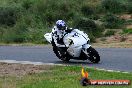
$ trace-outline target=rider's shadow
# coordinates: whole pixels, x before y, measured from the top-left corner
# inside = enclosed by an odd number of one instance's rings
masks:
[[[59,64],[62,65],[60,64],[65,65],[93,65],[93,63],[89,61],[72,61],[74,60],[67,62],[60,61],[56,61],[55,64]],[[96,64],[96,65],[101,63],[95,63],[94,62],[94,66]]]

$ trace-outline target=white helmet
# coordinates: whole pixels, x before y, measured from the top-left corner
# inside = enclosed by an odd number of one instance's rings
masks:
[[[65,30],[66,28],[66,23],[62,20],[58,20],[57,22],[56,20],[56,25],[59,31],[60,30]]]

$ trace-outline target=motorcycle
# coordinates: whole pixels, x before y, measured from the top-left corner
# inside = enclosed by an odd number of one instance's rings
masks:
[[[90,40],[87,34],[82,31],[77,30],[79,29],[75,29],[73,30],[69,33],[67,34],[63,37],[63,41],[66,47],[66,49],[62,49],[58,46],[60,45],[56,45],[53,38],[52,33],[46,33],[44,36],[48,42],[52,44],[54,53],[55,53],[57,57],[63,61],[69,61],[70,59],[81,60],[89,60],[93,63],[98,63],[100,61],[100,57],[98,53],[95,49],[91,47],[90,42]]]

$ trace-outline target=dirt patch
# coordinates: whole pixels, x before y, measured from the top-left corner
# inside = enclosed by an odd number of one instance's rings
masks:
[[[96,39],[96,43],[92,44],[94,47],[103,47],[107,48],[108,46],[108,48],[112,47],[117,48],[132,48],[132,34],[123,34],[123,33],[122,29],[106,29],[103,33],[104,36],[105,34],[108,30],[115,31],[114,35],[110,35],[105,37],[106,36],[99,38]]]
[[[95,48],[132,48],[132,43],[129,43],[121,42],[119,43],[109,43],[111,44],[103,43],[105,44],[99,43],[95,43],[91,45]]]
[[[132,19],[132,15],[130,14],[124,14],[120,16],[118,16],[122,19],[123,19],[127,20]]]
[[[127,30],[128,29],[131,29],[132,27],[132,25],[126,25]]]
[[[132,48],[132,35],[131,34],[127,35],[121,35],[117,33],[117,34],[107,37],[104,37],[96,39],[97,43],[91,44],[95,47],[109,47],[107,48],[111,47],[122,48]]]
[[[40,73],[41,72],[46,71],[52,68],[54,66],[46,65],[39,65],[25,64],[14,64],[2,62],[0,62],[0,76],[8,76],[6,75],[11,76],[18,76],[31,75],[36,73]]]

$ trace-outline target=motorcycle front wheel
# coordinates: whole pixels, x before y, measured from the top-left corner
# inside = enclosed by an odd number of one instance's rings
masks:
[[[53,47],[53,50],[56,56],[60,59],[65,62],[67,62],[71,59],[66,56],[67,55],[62,55],[61,51],[56,47]]]
[[[87,53],[88,55],[87,56],[89,60],[93,63],[98,63],[100,61],[100,57],[98,53],[94,48],[90,47],[87,49]]]
[[[56,56],[60,59],[65,62],[67,62],[71,59],[66,56],[63,56],[61,52],[57,46],[56,46],[54,41],[52,37],[52,42],[51,43],[53,47],[53,50]]]

